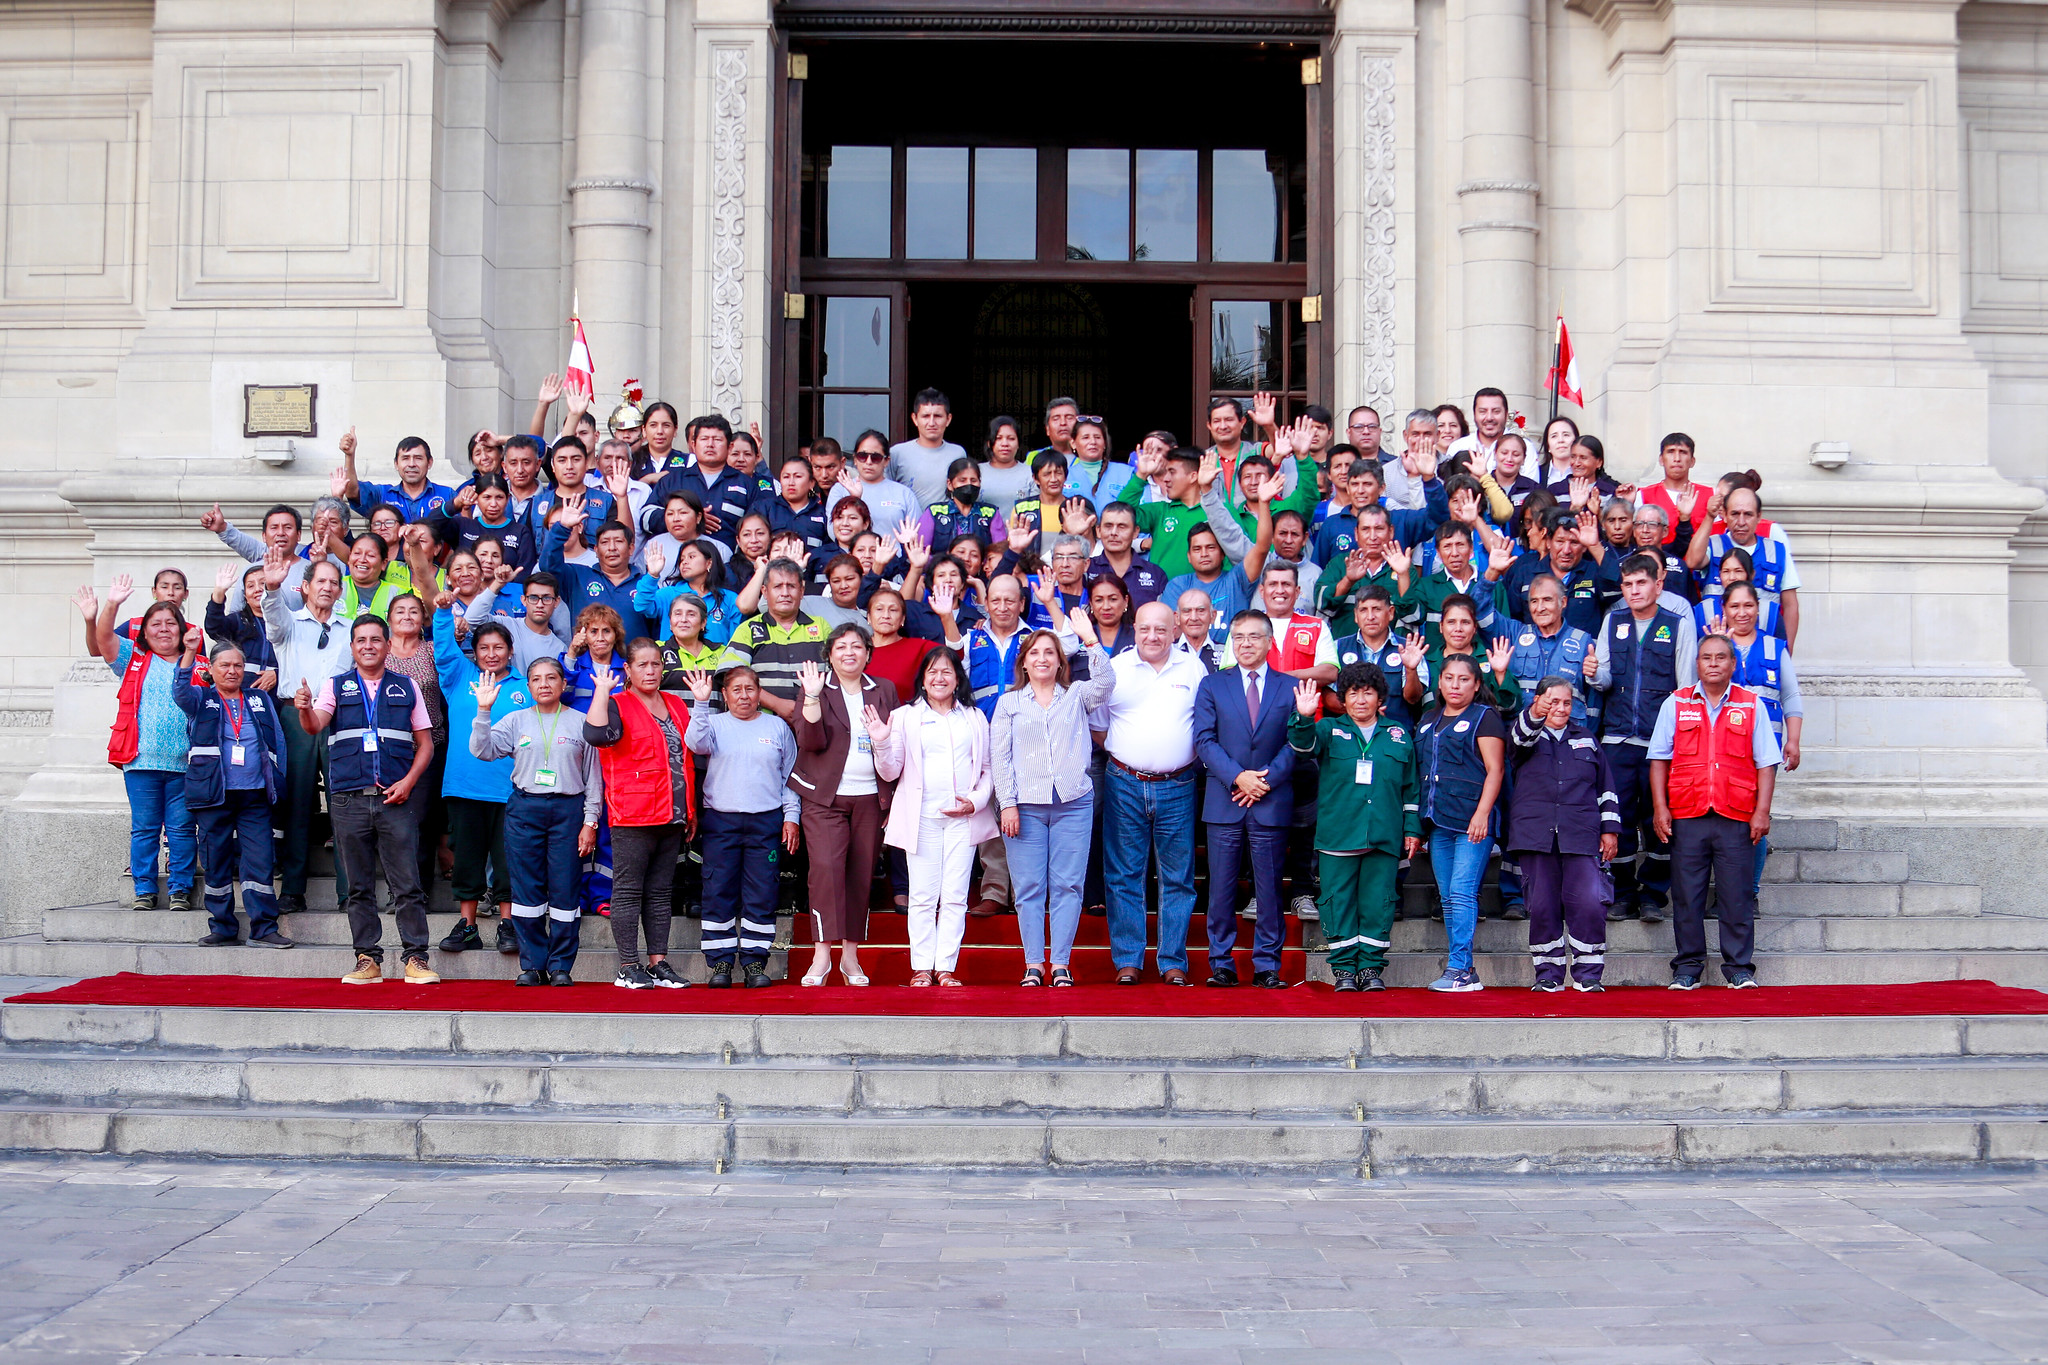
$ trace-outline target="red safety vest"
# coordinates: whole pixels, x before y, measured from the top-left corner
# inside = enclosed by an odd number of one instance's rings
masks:
[[[1752,746],[1756,726],[1770,724],[1757,695],[1732,683],[1717,718],[1712,718],[1698,683],[1673,693],[1676,715],[1673,752],[1668,781],[1669,806],[1674,819],[1694,818],[1713,812],[1732,819],[1748,821],[1756,810],[1757,772]]]
[[[611,826],[657,826],[670,823],[673,807],[672,782],[665,740],[657,723],[644,704],[628,690],[611,698],[623,723],[623,736],[617,744],[599,748],[606,808]],[[686,751],[683,778],[685,810],[672,816],[678,823],[694,810],[694,767]],[[678,734],[687,734],[689,712],[668,694],[661,694]]]
[[[1294,613],[1285,628],[1277,633],[1269,650],[1268,668],[1283,673],[1311,668],[1315,664],[1317,650],[1327,623],[1320,617]],[[1317,715],[1322,716],[1322,706],[1319,698]]]
[[[110,734],[108,761],[113,766],[122,767],[135,760],[139,752],[139,707],[146,678],[156,655],[138,638],[118,688],[116,719]]]
[[[1696,531],[1704,524],[1707,506],[1713,490],[1706,485],[1690,484],[1689,507],[1681,510],[1667,488],[1660,482],[1640,490],[1640,497],[1643,505],[1656,507],[1665,513],[1667,521],[1666,532],[1662,543],[1668,545],[1674,541],[1678,524],[1682,521],[1687,522]]]

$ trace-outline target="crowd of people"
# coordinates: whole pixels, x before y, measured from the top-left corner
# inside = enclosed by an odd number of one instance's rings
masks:
[[[1405,415],[1395,435],[1372,406],[1280,416],[1271,395],[1210,400],[1206,444],[1154,430],[1120,459],[1103,419],[1055,398],[1037,428],[996,417],[977,457],[952,442],[945,394],[916,394],[911,438],[821,436],[775,462],[755,430],[628,399],[599,426],[589,398],[548,377],[527,434],[474,434],[459,483],[438,483],[428,441],[398,440],[389,483],[362,474],[352,428],[325,497],[270,509],[253,535],[212,508],[201,520],[231,554],[196,614],[184,572],[164,568],[130,620],[131,581],[78,592],[90,648],[120,680],[109,760],[122,768],[131,805],[134,908],[206,909],[206,945],[292,948],[279,917],[303,910],[313,856],[330,838],[361,984],[385,979],[377,880],[384,879],[406,982],[433,983],[427,891],[445,874],[459,913],[439,952],[483,951],[486,918],[524,986],[572,985],[582,916],[608,915],[622,988],[685,988],[669,952],[673,916],[697,915],[709,986],[767,987],[779,906],[808,920],[811,958],[789,970],[803,985],[870,983],[858,957],[872,905],[906,911],[913,986],[955,986],[969,917],[1015,914],[1024,987],[1075,985],[1072,949],[1084,914],[1105,915],[1116,981],[1189,985],[1192,916],[1205,912],[1208,986],[1236,987],[1239,920],[1249,921],[1253,986],[1285,987],[1287,916],[1319,921],[1337,991],[1379,991],[1411,864],[1426,857],[1449,945],[1437,991],[1478,991],[1473,944],[1490,867],[1502,917],[1526,921],[1538,991],[1600,990],[1608,921],[1674,919],[1673,988],[1702,983],[1710,896],[1725,984],[1754,986],[1753,925],[1777,769],[1799,765],[1798,570],[1749,470],[1695,483],[1695,442],[1678,432],[1615,476],[1600,438],[1557,416],[1532,440],[1500,390]]]

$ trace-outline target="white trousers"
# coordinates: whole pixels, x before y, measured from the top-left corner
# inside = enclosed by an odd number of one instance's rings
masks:
[[[968,839],[968,821],[944,816],[921,816],[917,852],[907,854],[909,891],[908,928],[912,971],[954,971],[965,928],[967,896],[976,846]]]

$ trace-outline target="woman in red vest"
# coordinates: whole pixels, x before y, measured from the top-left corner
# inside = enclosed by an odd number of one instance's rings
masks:
[[[628,687],[614,699],[612,672],[606,663],[592,660],[593,693],[583,730],[585,741],[599,750],[606,810],[612,834],[612,930],[620,961],[613,985],[634,990],[653,987],[683,988],[689,984],[667,962],[673,871],[685,840],[693,833],[695,769],[682,740],[690,721],[687,707],[661,691],[662,665],[660,645],[642,636],[633,640],[624,651]],[[749,967],[746,985],[769,985],[764,971]],[[648,965],[640,964],[640,930],[645,919]]]
[[[116,719],[110,738],[108,762],[122,769],[131,808],[130,866],[136,911],[156,909],[159,840],[167,843],[170,909],[191,910],[197,859],[195,827],[183,794],[189,747],[188,721],[174,699],[174,681],[186,626],[179,607],[172,601],[156,601],[144,610],[129,640],[114,631],[113,612],[132,593],[132,579],[122,574],[112,581],[106,604],[93,620],[93,641],[120,681]],[[90,590],[79,595],[82,610]]]

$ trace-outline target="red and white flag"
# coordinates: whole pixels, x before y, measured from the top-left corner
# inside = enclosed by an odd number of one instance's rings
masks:
[[[572,340],[569,357],[565,370],[565,385],[567,391],[594,398],[594,366],[580,316],[580,297],[572,300]]]
[[[1579,406],[1584,407],[1584,397],[1576,361],[1564,319],[1559,315],[1556,320],[1554,362],[1546,386],[1563,398]]]

